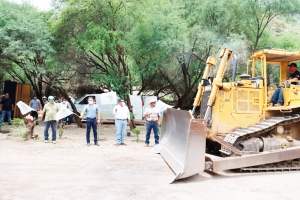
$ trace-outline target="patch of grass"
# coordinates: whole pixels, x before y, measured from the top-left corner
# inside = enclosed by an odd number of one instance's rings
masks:
[[[21,138],[23,141],[23,139],[26,140],[26,137],[29,130],[26,126],[24,120],[19,118],[14,118],[11,122],[13,127],[11,129],[10,127],[11,131],[11,132],[10,136],[14,136],[14,133],[16,134],[15,136]]]

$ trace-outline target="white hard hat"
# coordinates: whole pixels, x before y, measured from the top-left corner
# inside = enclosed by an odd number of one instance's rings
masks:
[[[151,99],[149,102],[150,105],[152,102],[156,102],[156,99]]]

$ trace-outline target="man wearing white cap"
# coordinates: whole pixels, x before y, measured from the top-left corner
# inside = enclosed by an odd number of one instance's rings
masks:
[[[42,97],[43,103],[45,106],[48,102],[46,96],[44,96]]]
[[[44,105],[43,111],[40,111],[37,113],[42,114],[46,113],[45,118],[45,127],[44,131],[45,143],[48,143],[48,130],[51,125],[52,133],[52,143],[56,144],[56,124],[57,122],[56,117],[56,113],[57,113],[59,109],[58,105],[54,102],[54,98],[53,96],[49,96],[48,99],[48,103]]]
[[[147,122],[146,123],[146,135],[145,146],[149,146],[149,142],[150,138],[151,129],[153,129],[155,140],[155,145],[159,144],[158,128],[159,124],[160,116],[159,117],[159,113],[156,108],[155,110],[156,101],[155,99],[151,99],[149,103],[150,106],[146,108],[145,112],[144,113],[144,117],[145,117]]]

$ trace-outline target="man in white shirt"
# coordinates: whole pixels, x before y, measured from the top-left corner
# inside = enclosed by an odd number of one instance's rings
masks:
[[[58,98],[56,104],[58,105],[59,109],[63,107],[67,108],[67,104],[64,102],[63,104],[62,99],[63,98]],[[61,123],[63,128],[66,122],[67,116],[66,118],[60,119],[57,125],[57,130],[58,128],[59,130]]]
[[[120,99],[118,105],[115,106],[113,110],[113,114],[115,115],[116,136],[116,146],[122,145],[126,145],[124,141],[125,139],[125,135],[127,124],[127,122],[130,123],[130,116],[128,107],[125,104],[124,99]]]
[[[73,114],[70,114],[67,118],[66,120],[68,125],[70,125],[73,121]],[[62,102],[64,103],[64,101],[67,105],[67,107],[70,111],[74,112],[73,111],[71,104],[67,101],[66,100],[64,97]]]
[[[151,99],[149,103],[150,105],[151,106],[147,107],[144,113],[144,117],[145,117],[147,122],[146,123],[146,135],[145,146],[149,147],[149,143],[151,130],[152,128],[154,132],[155,141],[155,145],[159,144],[158,128],[159,124],[160,117],[159,113],[156,108],[155,110],[156,101],[155,99]]]

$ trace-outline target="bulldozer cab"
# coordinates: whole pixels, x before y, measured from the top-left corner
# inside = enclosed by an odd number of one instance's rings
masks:
[[[300,85],[300,80],[297,82],[291,82],[293,83],[286,82],[290,76],[288,64],[293,63],[297,63],[300,59],[300,52],[288,52],[284,50],[272,49],[270,50],[261,50],[251,55],[251,59],[252,58],[250,67],[247,67],[247,73],[251,74],[252,78],[258,77],[262,77],[265,88],[264,95],[264,107],[268,107],[268,109],[275,109],[270,102],[270,100],[274,92],[278,87],[282,87],[283,94],[284,98],[284,108],[280,108],[288,110],[292,108],[299,107],[300,100],[297,92],[300,88],[300,87],[296,85]]]

